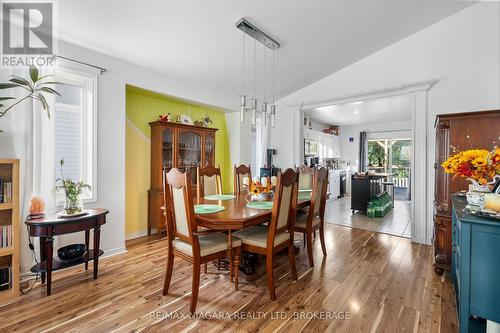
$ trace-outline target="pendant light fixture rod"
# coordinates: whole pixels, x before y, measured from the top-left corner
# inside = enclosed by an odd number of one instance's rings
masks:
[[[244,32],[264,45],[269,48],[273,50],[279,48],[280,44],[275,40],[246,19],[242,18],[235,23],[236,27]]]

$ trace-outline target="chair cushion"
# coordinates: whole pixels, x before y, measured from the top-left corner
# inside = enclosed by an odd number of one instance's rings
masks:
[[[212,233],[214,234],[202,235],[198,236],[200,246],[200,250],[201,256],[205,256],[222,251],[227,250],[228,246],[227,235],[223,233]],[[193,256],[191,244],[188,243],[179,239],[174,239],[172,242],[174,248],[190,256]],[[241,246],[241,241],[238,239],[233,237],[232,244],[232,248],[236,247]]]
[[[260,225],[247,228],[233,233],[233,235],[239,238],[243,244],[251,245],[263,248],[267,248],[268,230],[266,226]],[[276,235],[275,234],[274,246],[281,244],[286,241],[289,240],[290,236],[288,232],[282,232]]]
[[[300,228],[305,229],[306,227],[308,215],[308,211],[305,212],[305,213],[301,211],[297,211],[297,215],[295,225],[296,228]],[[313,227],[320,224],[321,222],[320,218],[318,217],[314,217],[313,220]]]

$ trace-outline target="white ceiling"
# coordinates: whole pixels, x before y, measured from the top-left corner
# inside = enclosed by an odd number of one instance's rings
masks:
[[[277,96],[282,97],[343,68],[472,4],[470,1],[430,0],[318,0],[314,1],[296,0],[150,0],[146,1],[132,0],[58,0],[58,33],[61,39],[164,73],[183,82],[219,89],[229,96],[234,96],[235,110],[242,85],[241,80],[242,73],[241,58],[242,34],[233,24],[241,17],[245,17],[281,43],[282,47],[276,52],[277,70]],[[249,41],[246,49],[250,55],[251,50]],[[258,54],[262,57],[262,49],[259,45]],[[269,52],[268,65],[271,58]]]
[[[338,125],[345,126],[370,123],[377,123],[393,121],[402,121],[411,119],[411,109],[410,100],[408,95],[403,95],[399,96],[395,96],[373,99],[362,102],[356,102],[341,104],[324,106],[311,110],[305,111],[305,114],[317,121],[329,125]]]

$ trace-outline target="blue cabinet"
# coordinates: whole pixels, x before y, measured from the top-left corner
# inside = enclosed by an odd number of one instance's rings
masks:
[[[459,318],[460,332],[485,332],[485,325],[473,318],[480,318],[500,322],[500,220],[486,219],[463,213],[466,203],[465,198],[453,196],[452,201],[453,205],[452,226],[452,268],[451,272],[457,298],[457,305]]]

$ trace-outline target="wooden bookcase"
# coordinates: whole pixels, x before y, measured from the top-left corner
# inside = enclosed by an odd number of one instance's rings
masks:
[[[12,182],[12,192],[11,201],[7,203],[0,203],[0,227],[7,225],[12,225],[12,245],[7,247],[0,247],[0,267],[7,266],[11,266],[11,271],[10,288],[5,290],[0,290],[0,304],[9,302],[19,296],[19,284],[20,278],[19,274],[20,268],[19,223],[20,225],[19,199],[19,160],[10,160],[0,159],[0,177],[5,181]]]

